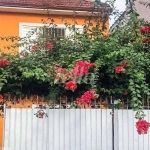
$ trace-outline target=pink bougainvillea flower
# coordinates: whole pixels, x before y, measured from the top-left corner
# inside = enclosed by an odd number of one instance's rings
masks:
[[[10,64],[8,60],[6,59],[0,59],[0,67],[4,67],[9,65]]]
[[[52,43],[48,42],[46,42],[45,45],[46,50],[51,50],[54,46]]]
[[[71,76],[77,76],[82,77],[84,75],[88,74],[89,70],[90,69],[94,67],[96,65],[94,63],[90,63],[86,61],[78,61],[77,63],[76,61],[75,67],[70,73]]]
[[[59,76],[61,81],[61,82],[65,83],[67,81],[71,79],[71,80],[76,81],[77,77],[82,77],[84,75],[88,74],[89,70],[90,69],[94,67],[95,65],[94,63],[90,63],[86,61],[80,61],[76,62],[74,69],[69,72],[68,72],[66,68],[58,67],[54,67],[54,71],[56,74],[56,76]],[[58,80],[56,79],[54,79],[54,82]],[[74,89],[69,89],[71,90],[74,91]],[[66,89],[68,89],[70,88],[66,87]]]
[[[115,69],[115,73],[117,74],[121,73],[125,73],[125,70],[123,66],[116,66]]]
[[[140,28],[140,32],[143,34],[146,34],[150,32],[150,27],[148,26],[144,26]]]
[[[140,120],[136,122],[136,126],[138,134],[147,134],[150,124],[150,123],[143,119],[141,120]]]
[[[8,66],[10,64],[8,60],[3,60],[3,64],[4,66]]]
[[[67,90],[70,90],[74,92],[77,88],[77,83],[74,81],[68,81],[70,82],[66,82],[65,87]]]
[[[35,45],[30,48],[34,51],[38,51],[39,50],[39,46],[37,45]]]
[[[96,99],[98,95],[96,93],[94,90],[88,90],[90,91],[86,91],[81,97],[76,99],[78,103],[90,104],[92,101],[92,100]]]

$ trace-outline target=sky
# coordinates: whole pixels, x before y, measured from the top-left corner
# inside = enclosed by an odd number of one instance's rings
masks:
[[[125,9],[125,4],[126,0],[116,0],[115,6],[117,10],[118,9],[120,11],[124,11]],[[110,22],[110,26],[114,23],[115,19],[114,21],[114,17],[111,17]],[[105,2],[107,0],[102,0],[100,1]]]

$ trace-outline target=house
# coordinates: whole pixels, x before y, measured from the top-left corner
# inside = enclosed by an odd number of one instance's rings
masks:
[[[0,0],[0,37],[11,37],[9,36],[18,37],[25,37],[28,32],[32,29],[43,26],[41,19],[45,20],[49,17],[54,19],[56,25],[57,25],[56,29],[58,34],[54,36],[66,36],[68,35],[70,31],[66,29],[64,25],[59,18],[64,17],[70,24],[74,24],[73,18],[75,19],[78,24],[76,28],[82,29],[82,26],[84,22],[86,16],[90,16],[93,9],[98,13],[98,11],[94,9],[95,7],[95,3],[91,0],[38,0]],[[0,49],[4,52],[8,52],[8,48],[4,49],[4,47],[6,47],[12,44],[12,42],[10,41],[1,40]],[[110,10],[110,8],[107,4],[99,3],[98,6],[98,10],[102,11],[107,14]],[[0,147],[2,147],[2,140],[3,122],[3,118],[0,118]],[[49,28],[44,28],[42,33],[46,33],[49,32]],[[23,48],[17,48],[16,47],[15,52],[21,52]],[[108,21],[108,16],[107,16],[106,24],[107,28],[109,26]],[[37,36],[33,36],[34,39]],[[48,16],[47,14],[48,11]]]
[[[57,26],[57,32],[59,36],[66,36],[69,34],[69,30],[65,30],[65,27],[60,18],[64,18],[71,24],[73,24],[73,16],[78,24],[76,28],[82,29],[82,26],[84,22],[86,16],[90,16],[91,12],[94,8],[95,7],[95,3],[91,0],[37,0],[18,0],[0,0],[0,37],[4,37],[13,36],[25,37],[28,32],[29,31],[34,28],[38,27],[43,26],[41,19],[46,20],[47,20],[48,17],[53,18],[55,22],[54,22]],[[6,53],[8,48],[4,49],[4,45],[6,47],[12,44],[11,42],[5,41],[1,41],[0,49]],[[109,11],[110,7],[107,5],[103,3],[99,3],[99,10],[102,10],[104,13]],[[21,52],[22,48],[20,48],[16,50],[20,52]],[[48,12],[49,16],[47,16],[47,12]],[[107,22],[107,28],[108,26],[108,20]],[[49,30],[45,30],[46,33]]]
[[[127,21],[128,23],[129,16],[132,11],[136,11],[139,15],[139,18],[141,18],[145,20],[146,21],[150,22],[150,15],[149,17],[150,12],[150,8],[149,7],[145,7],[147,6],[149,2],[148,1],[150,0],[126,0],[126,8],[125,10],[120,16],[114,23],[110,28],[110,30],[111,32],[115,30],[118,25],[124,25]],[[133,2],[134,2],[134,4],[132,8],[131,6]]]

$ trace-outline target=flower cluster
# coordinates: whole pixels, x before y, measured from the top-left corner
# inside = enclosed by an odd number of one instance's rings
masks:
[[[37,45],[35,45],[30,48],[34,51],[38,51],[39,50],[39,46]]]
[[[54,46],[52,43],[48,42],[45,44],[45,49],[47,50],[51,50]]]
[[[144,26],[140,28],[140,32],[143,34],[146,34],[150,32],[150,27],[148,26]]]
[[[9,65],[10,64],[8,60],[6,59],[0,59],[0,67],[5,67]]]
[[[145,120],[141,119],[143,120],[140,120],[136,122],[136,126],[138,134],[147,134],[150,124],[150,123]]]
[[[48,42],[46,42],[44,46],[44,47],[47,51],[51,50],[54,46],[52,43]],[[34,45],[30,48],[34,51],[39,51],[39,49],[40,49],[38,45]]]
[[[93,100],[96,98],[98,97],[96,96],[98,96],[94,90],[88,90],[90,91],[86,91],[81,97],[76,99],[78,103],[90,104],[92,101]]]
[[[90,69],[94,67],[95,66],[94,63],[90,63],[86,61],[78,61],[77,63],[76,61],[75,67],[70,73],[71,76],[77,76],[82,77],[84,75],[88,74],[89,70]]]
[[[124,67],[120,65],[121,66],[116,66],[115,69],[115,73],[117,74],[121,73],[125,73],[125,71]]]
[[[60,80],[64,82],[67,80],[68,80],[69,74],[67,72],[66,68],[56,67],[55,66],[54,71],[56,74],[54,81],[54,83],[58,83]]]
[[[147,44],[149,44],[150,42],[150,38],[148,34],[149,32],[150,34],[150,26],[144,26],[140,28],[141,35],[142,34],[147,36],[143,38],[142,43]]]
[[[82,77],[82,76],[87,74],[89,71],[89,69],[91,69],[95,66],[94,63],[90,63],[86,61],[78,61],[78,63],[77,61],[73,70],[69,72],[67,72],[66,68],[56,67],[55,66],[54,71],[56,74],[54,81],[54,83],[58,83],[60,81],[64,83],[65,82],[70,80],[72,81],[65,83],[67,84],[66,87],[67,90],[71,90],[74,91],[77,87],[77,83],[75,86],[75,83],[73,87],[72,84],[76,81],[77,77]]]
[[[70,90],[74,92],[77,88],[77,83],[74,81],[68,81],[70,82],[66,82],[65,87],[67,90]]]
[[[129,65],[129,62],[125,60],[121,62],[120,65],[115,67],[115,73],[117,74],[121,73],[125,73],[125,67]]]

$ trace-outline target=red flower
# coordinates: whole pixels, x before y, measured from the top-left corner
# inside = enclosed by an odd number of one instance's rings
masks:
[[[150,32],[150,27],[148,26],[144,26],[140,28],[140,32],[143,34],[146,34]]]
[[[10,64],[8,60],[3,60],[3,64],[4,66],[8,66]]]
[[[47,50],[51,50],[54,46],[52,43],[48,42],[45,44],[46,51]]]
[[[6,59],[0,59],[0,67],[4,67],[9,65],[10,64],[8,60]]]
[[[86,74],[88,74],[89,70],[90,69],[94,67],[96,65],[94,63],[90,63],[86,61],[78,61],[77,63],[76,61],[75,67],[70,73],[71,76],[77,76],[81,77]]]
[[[121,73],[125,73],[125,70],[123,66],[116,66],[115,69],[115,73],[117,74]]]
[[[140,121],[136,122],[136,126],[138,134],[147,134],[150,124],[150,123],[145,120],[141,119],[143,120],[138,120]]]
[[[91,91],[86,91],[81,97],[76,99],[78,103],[81,103],[90,104],[92,101],[93,100],[98,97],[97,96],[97,95],[95,91],[93,90],[89,90]]]
[[[74,81],[70,81],[65,84],[65,88],[68,90],[70,90],[74,92],[77,88],[77,83]]]
[[[33,45],[31,49],[34,51],[38,51],[39,50],[39,46],[38,45],[34,45],[34,47]]]
[[[4,99],[3,98],[2,94],[0,94],[0,100]]]

